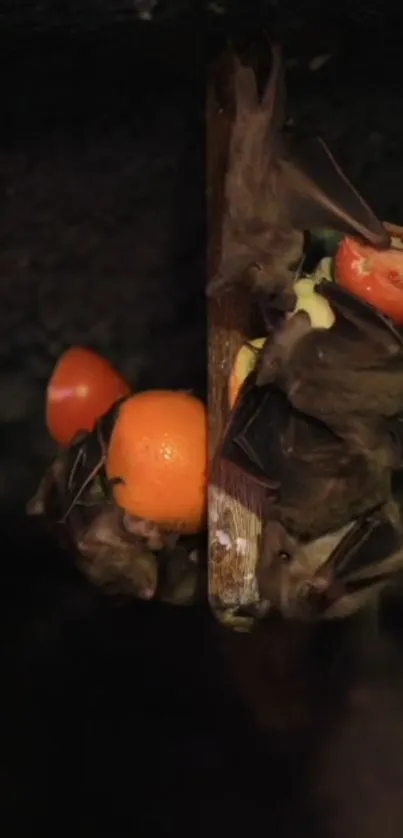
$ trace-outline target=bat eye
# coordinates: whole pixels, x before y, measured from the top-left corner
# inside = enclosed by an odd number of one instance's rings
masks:
[[[286,551],[279,551],[278,556],[278,557],[282,562],[287,563],[291,560],[291,554]]]

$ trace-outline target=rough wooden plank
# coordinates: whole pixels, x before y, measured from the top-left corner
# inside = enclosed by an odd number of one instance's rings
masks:
[[[235,617],[232,613],[239,605],[249,605],[259,600],[255,578],[255,569],[260,543],[263,490],[250,481],[237,469],[222,460],[216,452],[229,415],[228,394],[228,378],[237,352],[247,337],[251,319],[251,306],[250,295],[245,289],[228,292],[218,300],[209,300],[208,309],[209,431],[210,471],[209,494],[209,596],[211,605],[218,617],[224,622],[232,622]],[[208,89],[207,122],[208,219],[209,255],[208,259],[209,277],[214,275],[219,258],[222,223],[224,211],[224,185],[233,115],[220,109],[215,96],[214,84],[210,83]],[[236,620],[238,628],[247,627],[249,620]]]

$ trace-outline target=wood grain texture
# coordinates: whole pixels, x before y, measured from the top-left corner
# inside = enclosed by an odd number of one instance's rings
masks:
[[[210,471],[209,488],[209,598],[215,613],[225,622],[237,606],[259,602],[254,572],[260,544],[261,528],[262,489],[254,485],[239,471],[222,460],[216,452],[229,416],[228,393],[228,378],[237,352],[245,340],[250,326],[251,310],[250,292],[240,289],[231,290],[219,299],[209,299],[208,306],[209,432]],[[220,108],[216,98],[214,80],[221,67],[215,64],[209,81],[207,103],[208,243],[208,263],[209,277],[214,275],[220,254],[222,228],[225,209],[225,180],[231,137],[233,114]],[[227,60],[225,54],[221,61]]]

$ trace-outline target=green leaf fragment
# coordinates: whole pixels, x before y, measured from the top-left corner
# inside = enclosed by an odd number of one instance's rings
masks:
[[[310,247],[320,248],[324,256],[334,256],[339,245],[344,236],[345,235],[332,229],[318,229],[310,232],[309,236],[310,240]]]

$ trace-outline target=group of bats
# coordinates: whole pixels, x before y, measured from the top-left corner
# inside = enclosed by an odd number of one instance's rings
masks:
[[[204,576],[199,557],[203,545],[197,537],[180,537],[177,533],[161,531],[157,525],[128,514],[114,503],[111,483],[106,479],[105,462],[107,448],[120,405],[118,401],[96,424],[92,432],[78,432],[68,448],[61,450],[47,470],[34,496],[27,505],[27,514],[44,518],[64,548],[73,552],[82,571],[95,584],[115,594],[132,596],[146,600],[156,598],[174,605],[184,605],[198,599]]]
[[[241,60],[234,50],[227,52],[214,79],[217,108],[232,124],[220,159],[227,158],[222,174],[222,219],[216,269],[210,278],[208,294],[219,297],[236,283],[246,283],[259,306],[268,336],[254,371],[245,382],[223,438],[220,453],[266,487],[262,543],[256,572],[260,597],[290,618],[307,619],[349,615],[403,570],[403,333],[381,314],[326,280],[317,289],[328,301],[337,319],[329,330],[313,329],[305,311],[288,316],[295,304],[294,282],[304,251],[304,232],[325,226],[355,236],[378,248],[390,247],[389,234],[348,180],[321,139],[292,136],[285,128],[284,74],[280,47],[271,48],[271,71],[267,74],[268,49]],[[51,499],[57,497],[64,511],[64,522],[93,579],[102,583],[120,580],[132,594],[147,596],[157,588],[159,573],[151,543],[122,522],[120,512],[104,501],[83,501],[88,486],[101,463],[104,448],[98,429],[52,466],[29,510],[53,518]],[[185,553],[180,550],[180,588],[188,573]]]
[[[223,185],[221,240],[219,256],[209,287],[209,295],[221,295],[237,283],[247,284],[261,311],[268,337],[233,409],[219,453],[265,486],[265,507],[260,557],[256,571],[260,596],[289,617],[305,619],[344,616],[356,610],[403,569],[403,332],[378,312],[329,281],[320,282],[317,291],[328,300],[337,320],[330,330],[312,328],[308,314],[301,311],[287,318],[295,305],[294,282],[303,256],[305,231],[329,227],[381,249],[391,246],[389,234],[343,173],[322,140],[293,137],[285,128],[284,77],[280,47],[271,47],[271,70],[262,85],[262,62],[230,52],[213,82],[218,111],[231,113],[232,122]]]

